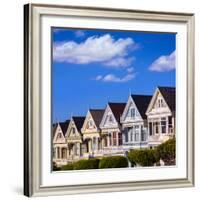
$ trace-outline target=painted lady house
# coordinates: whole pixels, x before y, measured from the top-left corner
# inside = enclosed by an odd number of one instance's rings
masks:
[[[70,162],[75,160],[79,160],[87,150],[87,144],[83,142],[83,136],[81,132],[81,129],[83,125],[85,118],[86,117],[73,116],[70,121],[66,134],[65,139],[66,137],[66,143],[68,147],[68,151],[67,160]]]
[[[83,126],[81,130],[81,131],[83,135],[83,140],[86,142],[88,146],[87,151],[84,155],[86,157],[102,156],[101,155],[101,148],[102,150],[101,141],[101,131],[99,127],[99,125],[102,119],[104,112],[104,110],[100,109],[89,109],[86,116]]]
[[[148,106],[152,97],[153,96],[143,95],[130,95],[128,99],[127,103],[121,118],[123,142],[123,147],[124,151],[129,151],[130,149],[134,149],[147,148],[148,146],[148,140],[147,121],[147,117],[145,113]]]
[[[148,121],[148,136],[149,134],[148,142],[148,146],[151,148],[158,145],[175,136],[175,113],[176,109],[175,105],[176,93],[176,89],[173,87],[157,87],[148,107],[146,113]]]
[[[103,155],[110,155],[117,154],[121,154],[123,153],[122,142],[122,136],[121,129],[120,118],[122,114],[126,104],[124,103],[113,103],[109,102],[107,105],[103,115],[102,122],[101,120],[100,126],[102,137],[101,136],[102,151]]]
[[[69,120],[64,121],[66,122],[60,122],[53,125],[53,162],[55,162],[57,166],[59,166],[63,165],[67,163],[67,155],[68,147],[65,140],[65,134],[69,125]]]

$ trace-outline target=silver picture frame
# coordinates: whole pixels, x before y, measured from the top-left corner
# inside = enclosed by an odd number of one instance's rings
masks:
[[[194,103],[194,32],[194,14],[190,13],[182,13],[160,12],[137,10],[114,9],[108,8],[84,7],[37,4],[28,4],[24,6],[24,195],[29,196],[65,195],[67,194],[90,193],[106,192],[125,191],[138,190],[155,189],[181,187],[190,187],[194,186],[194,119],[195,114]],[[41,172],[40,168],[41,162],[40,146],[41,120],[41,91],[40,60],[41,56],[40,51],[40,39],[41,16],[45,15],[54,16],[69,16],[97,18],[107,18],[133,20],[141,20],[165,22],[173,22],[185,24],[187,28],[187,96],[187,156],[186,160],[187,164],[187,177],[183,179],[161,180],[152,181],[152,180],[132,182],[120,182],[106,183],[65,186],[66,185],[53,187],[45,186],[41,186]]]

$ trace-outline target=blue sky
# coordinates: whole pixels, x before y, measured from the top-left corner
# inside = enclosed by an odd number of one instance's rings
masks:
[[[107,102],[126,102],[130,92],[134,94],[152,94],[157,86],[175,86],[175,51],[176,47],[175,38],[175,34],[163,33],[154,33],[126,31],[90,30],[67,29],[57,28],[52,28],[52,42],[53,48],[52,57],[52,99],[53,121],[63,121],[71,117],[71,115],[85,115],[89,108],[105,108]]]

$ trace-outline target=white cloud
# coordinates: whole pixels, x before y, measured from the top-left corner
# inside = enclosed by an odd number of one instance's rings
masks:
[[[76,32],[75,30],[75,36],[78,37],[84,37],[85,36],[85,32],[81,30],[77,30]]]
[[[65,62],[79,64],[87,64],[95,62],[97,62],[101,63],[110,67],[123,67],[131,64],[133,58],[128,58],[128,49],[131,47],[133,50],[136,45],[132,38],[121,38],[117,40],[115,40],[110,34],[106,34],[100,37],[96,36],[95,36],[87,38],[84,42],[80,43],[76,43],[75,41],[70,41],[59,43],[55,43],[53,49],[53,57],[54,61],[61,62]]]
[[[174,51],[169,55],[163,55],[161,56],[157,59],[150,65],[149,70],[154,71],[161,72],[170,71],[175,69],[175,51]]]
[[[131,73],[135,70],[134,69],[133,67],[129,67],[128,69],[127,67],[127,72],[130,73]]]
[[[104,77],[102,75],[98,75],[97,78],[96,76],[94,80],[100,80]]]
[[[103,77],[102,75],[98,75],[95,79],[96,80],[106,82],[113,82],[120,83],[127,82],[135,78],[135,74],[128,74],[123,77],[117,77],[116,75],[112,74],[107,74],[107,75]]]
[[[105,65],[110,67],[119,68],[130,66],[135,58],[133,57],[128,58],[118,57],[119,58],[115,58],[105,63]]]

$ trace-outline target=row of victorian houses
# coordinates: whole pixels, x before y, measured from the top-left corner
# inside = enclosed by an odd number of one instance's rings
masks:
[[[60,122],[53,125],[53,160],[58,166],[66,164],[80,159],[84,159],[92,157],[100,157],[110,155],[123,155],[131,149],[152,148],[164,142],[175,135],[175,88],[171,87],[157,87],[153,96],[143,95],[130,95],[128,99],[127,103],[108,103],[105,109],[89,109],[86,116],[72,116],[71,119],[64,122]]]

